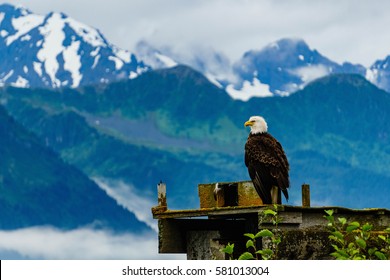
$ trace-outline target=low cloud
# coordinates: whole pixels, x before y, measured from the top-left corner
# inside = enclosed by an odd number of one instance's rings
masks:
[[[124,183],[123,181],[104,178],[98,178],[96,177],[92,179],[98,184],[98,186],[102,189],[111,197],[116,200],[118,204],[122,206],[131,212],[134,213],[137,219],[144,222],[157,232],[158,230],[157,221],[153,219],[151,212],[151,208],[157,204],[157,202],[147,197],[138,194],[136,189],[134,186]]]
[[[144,222],[150,226],[153,230],[139,234],[131,233],[119,233],[108,230],[96,229],[86,227],[77,229],[67,230],[63,230],[49,226],[41,226],[11,230],[4,230],[0,231],[0,259],[90,259],[94,260],[105,259],[128,259],[132,260],[161,259],[184,259],[187,257],[183,254],[158,254],[157,221],[153,219],[150,208],[157,203],[150,198],[140,195],[134,187],[121,181],[104,178],[93,178],[96,183],[111,197],[116,200],[119,205],[121,205],[134,214],[139,220]]]
[[[387,57],[390,38],[382,28],[390,24],[388,13],[390,1],[377,0],[374,5],[369,1],[360,1],[352,6],[350,1],[329,0],[325,1],[306,1],[240,0],[191,1],[169,0],[164,1],[124,0],[82,0],[53,1],[41,0],[11,0],[15,4],[23,4],[35,13],[46,14],[51,11],[64,12],[75,19],[99,29],[109,41],[122,48],[133,51],[137,43],[143,39],[158,45],[170,44],[174,46],[196,43],[209,45],[224,52],[233,61],[239,58],[248,50],[261,48],[270,42],[286,37],[299,37],[305,39],[308,43],[333,60],[341,63],[347,60],[354,63],[361,63],[369,67],[376,59]],[[93,6],[93,13],[89,12]]]
[[[0,231],[0,259],[12,258],[35,259],[90,259],[94,260],[105,259],[127,259],[131,260],[162,259],[185,259],[185,255],[174,255],[158,254],[158,246],[157,235],[153,232],[140,234],[126,233],[119,234],[104,230],[96,230],[88,228],[84,228],[64,231],[53,227],[32,227],[8,231]]]
[[[293,69],[293,74],[301,78],[302,81],[306,84],[314,80],[325,76],[329,74],[330,70],[326,67],[323,65],[310,65],[312,66],[307,66],[298,68],[294,70]]]
[[[274,95],[270,92],[269,85],[263,84],[256,78],[254,78],[252,82],[246,81],[244,81],[244,82],[241,89],[237,90],[235,89],[233,85],[228,85],[226,89],[226,92],[234,99],[238,99],[244,101],[248,101],[250,98],[255,97],[269,97]]]

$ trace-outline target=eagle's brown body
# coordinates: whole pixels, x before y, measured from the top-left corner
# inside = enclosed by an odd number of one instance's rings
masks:
[[[262,132],[254,134],[250,133],[247,141],[245,145],[245,165],[247,166],[250,177],[256,190],[263,202],[263,204],[271,204],[276,202],[272,201],[271,190],[273,186],[278,188],[278,197],[276,203],[281,204],[281,191],[288,201],[289,175],[289,163],[281,145],[273,136],[266,132]]]

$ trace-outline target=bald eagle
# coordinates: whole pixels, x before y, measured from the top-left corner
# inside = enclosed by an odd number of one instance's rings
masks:
[[[281,193],[282,191],[287,201],[289,197],[287,189],[289,188],[289,164],[287,158],[281,145],[274,137],[267,132],[268,127],[266,121],[261,116],[252,116],[244,125],[251,128],[245,147],[245,165],[247,166],[249,175],[257,192],[264,204],[281,204]]]

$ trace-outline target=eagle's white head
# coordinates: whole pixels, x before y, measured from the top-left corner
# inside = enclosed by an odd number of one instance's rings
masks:
[[[255,134],[267,132],[268,127],[266,122],[263,117],[257,116],[253,116],[243,125],[248,126],[250,126],[251,130],[250,132],[251,134]]]

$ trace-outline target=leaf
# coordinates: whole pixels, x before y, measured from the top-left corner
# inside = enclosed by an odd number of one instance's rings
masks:
[[[279,245],[277,244],[281,243],[281,237],[280,236],[275,238],[274,238],[273,242],[275,245]]]
[[[359,227],[360,225],[360,223],[356,221],[349,223],[349,225],[354,226],[355,226]]]
[[[336,237],[336,238],[340,240],[344,240],[344,235],[339,231],[335,231],[331,233],[332,235]]]
[[[356,237],[356,242],[359,247],[363,249],[365,249],[367,245],[365,241],[363,239]]]
[[[359,249],[355,249],[353,250],[349,252],[348,252],[350,256],[354,256],[354,258],[358,258],[360,256],[356,256],[359,254],[360,250]]]
[[[278,213],[270,209],[267,209],[263,211],[263,214],[267,216],[268,215],[276,216],[277,214]]]
[[[386,241],[386,237],[382,235],[378,235],[378,238],[384,241]]]
[[[339,249],[339,247],[335,244],[331,244],[331,245],[335,250],[336,251],[340,250]]]
[[[237,259],[240,260],[251,260],[255,259],[253,255],[249,252],[245,252]]]
[[[360,224],[357,222],[351,222],[347,227],[346,231],[349,233],[350,233],[354,230],[360,227]]]
[[[373,247],[375,248],[370,248],[368,249],[368,253],[369,255],[373,255],[377,250],[377,248]]]
[[[348,260],[349,256],[348,254],[345,250],[341,250],[341,249],[336,252],[338,253],[345,258],[347,258]]]
[[[328,226],[332,226],[334,222],[334,216],[324,216],[328,221],[329,222]]]
[[[262,259],[266,260],[271,259],[274,254],[274,252],[270,249],[263,249],[265,250],[260,250],[256,252],[256,254],[260,254],[262,257]]]
[[[347,254],[344,251],[345,255],[343,254],[338,253],[340,252],[334,252],[330,254],[330,255],[334,257],[338,260],[348,260],[349,258]]]
[[[259,231],[254,238],[265,237],[273,237],[274,235],[271,231],[267,229],[262,229],[264,230]]]
[[[246,244],[246,248],[250,248],[251,247],[255,249],[256,249],[254,245],[254,244],[253,240],[249,239]]]
[[[254,238],[255,240],[255,235],[250,233],[245,233],[244,236],[246,236],[253,240]]]
[[[350,233],[358,228],[358,226],[348,226],[346,230],[349,234]]]
[[[371,230],[373,226],[367,223],[366,224],[362,226],[362,230],[366,232],[368,231],[372,231]]]
[[[332,240],[341,244],[344,245],[344,240],[342,239],[340,239],[334,236],[335,235],[331,235],[328,237],[331,241]]]
[[[336,251],[339,250],[338,246],[334,244],[332,244],[332,246]]]
[[[339,222],[343,225],[345,225],[347,221],[347,219],[342,217],[343,218],[338,218]]]
[[[334,210],[330,209],[331,210],[324,210],[327,215],[329,216],[333,216]]]
[[[234,248],[234,243],[232,244],[228,243],[225,247],[226,248],[222,248],[221,251],[222,252],[230,255],[233,254]]]
[[[278,225],[283,219],[276,216],[272,219],[272,221],[274,225]]]
[[[374,253],[377,258],[381,260],[387,260],[387,259],[386,255],[379,251],[377,251]]]

